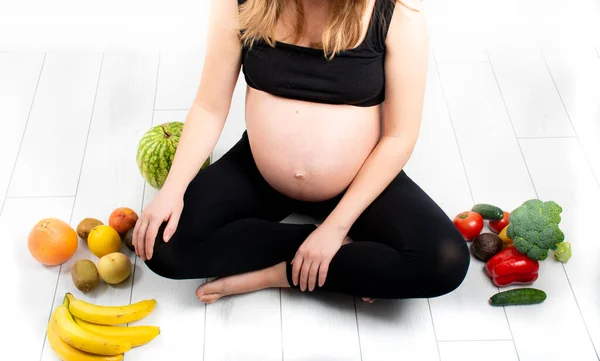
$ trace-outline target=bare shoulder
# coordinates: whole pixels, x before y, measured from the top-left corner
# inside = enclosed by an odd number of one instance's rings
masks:
[[[386,47],[393,49],[398,46],[407,45],[407,40],[410,42],[420,42],[427,44],[428,35],[426,22],[423,5],[421,0],[395,0],[395,8],[390,23],[386,40]]]
[[[396,0],[396,11],[398,11],[398,7],[404,8],[403,9],[399,11],[404,11],[408,10],[412,12],[422,12],[422,0]]]
[[[239,5],[238,0],[211,0],[211,5],[210,22],[212,26],[217,26],[223,28],[228,28],[232,30],[237,29],[238,25],[238,21]]]
[[[392,0],[395,4],[389,30],[393,35],[394,30],[409,25],[422,26],[425,22],[425,18],[422,0]]]

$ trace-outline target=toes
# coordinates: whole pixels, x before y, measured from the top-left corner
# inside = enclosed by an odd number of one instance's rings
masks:
[[[215,280],[205,283],[198,287],[196,291],[196,295],[201,302],[208,304],[214,302],[218,299],[224,295],[223,283],[223,279]]]
[[[206,292],[205,293],[207,283],[206,283],[199,286],[196,291],[196,294],[198,298],[202,297]]]
[[[207,295],[204,295],[200,297],[199,298],[200,301],[207,304],[213,303],[221,297],[221,295],[217,294],[211,294]]]
[[[222,292],[222,284],[221,279],[215,279],[213,280],[205,283],[198,287],[196,294],[200,297],[201,295],[215,293]]]

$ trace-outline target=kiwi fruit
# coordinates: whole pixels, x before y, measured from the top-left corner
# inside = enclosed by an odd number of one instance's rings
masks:
[[[91,230],[97,226],[100,225],[104,225],[102,224],[104,223],[97,219],[93,218],[84,218],[79,224],[77,228],[77,233],[80,238],[87,242],[88,237]]]
[[[135,252],[135,248],[133,246],[132,241],[133,233],[134,229],[133,228],[129,230],[128,231],[122,239],[125,244],[127,248],[133,252]]]
[[[71,273],[73,281],[76,288],[85,293],[92,292],[98,285],[100,281],[99,273],[95,264],[91,260],[87,259],[81,259],[74,263],[71,269]]]
[[[470,248],[473,255],[478,259],[482,261],[487,262],[489,259],[502,250],[502,240],[496,235],[492,233],[480,233],[474,240]]]

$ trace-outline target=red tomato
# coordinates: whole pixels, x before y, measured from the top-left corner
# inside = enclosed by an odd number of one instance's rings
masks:
[[[483,228],[483,219],[481,215],[475,212],[470,211],[466,211],[459,214],[454,218],[453,222],[466,241],[470,241],[480,234]]]
[[[509,217],[510,213],[505,211],[502,219],[497,221],[489,221],[489,227],[494,233],[499,234],[509,223]]]

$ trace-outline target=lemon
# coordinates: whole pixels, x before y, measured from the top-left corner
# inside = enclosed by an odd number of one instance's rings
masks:
[[[88,236],[88,246],[91,252],[96,256],[100,258],[111,253],[120,251],[121,245],[121,240],[117,231],[108,225],[98,225],[91,230]]]

